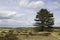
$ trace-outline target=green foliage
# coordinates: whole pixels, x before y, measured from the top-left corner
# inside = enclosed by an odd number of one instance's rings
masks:
[[[46,26],[49,30],[49,32],[54,24],[54,22],[53,13],[51,13],[46,9],[42,9],[38,12],[37,13],[36,17],[35,22],[36,20],[35,26],[37,26],[37,28],[36,29],[40,31],[44,31]]]

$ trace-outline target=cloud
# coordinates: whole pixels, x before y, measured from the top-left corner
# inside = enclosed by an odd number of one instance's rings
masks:
[[[17,22],[18,21],[13,19],[9,19],[7,20],[0,20],[0,27],[17,27],[21,25],[19,24],[23,25],[22,24]]]
[[[46,3],[45,7],[50,10],[54,10],[59,9],[60,5],[60,3],[58,2],[48,2],[50,3]]]
[[[7,11],[0,11],[0,19],[11,19],[18,18],[24,15],[25,14],[18,14],[17,12],[13,11],[9,11],[5,10]]]
[[[3,16],[6,17],[4,16],[8,17],[8,16],[16,14],[16,12],[12,11],[8,11],[2,10],[4,11],[0,11],[0,16]]]
[[[15,14],[14,10],[13,12],[11,11],[0,11],[0,19],[10,19],[10,16]]]
[[[60,19],[57,17],[59,14],[58,15],[56,13],[59,13],[55,11],[59,11],[55,9],[59,9],[60,10],[59,8],[60,8],[60,3],[54,0],[54,1],[50,0],[48,2],[47,0],[2,0],[0,1],[0,26],[25,26],[25,27],[27,26],[28,27],[28,24],[30,26],[33,25],[33,23],[35,23],[34,19],[35,19],[36,13],[37,11],[39,11],[41,8],[45,8],[51,10],[52,12],[54,13],[55,16],[55,19],[56,21],[55,21],[55,25],[58,25],[59,24],[59,21],[58,20]],[[54,12],[53,12],[54,9]],[[58,19],[57,18],[58,18]],[[57,19],[57,20],[56,19]],[[57,21],[58,21],[58,22]]]
[[[27,5],[29,6],[27,7],[32,8],[39,8],[43,6],[44,4],[44,2],[42,1],[33,1]]]
[[[6,26],[10,27],[8,26],[14,26],[12,27],[16,26],[14,27],[20,26],[20,23],[22,27],[23,23],[22,25],[23,21],[23,19],[22,21],[18,19],[22,19],[21,18],[22,17],[26,14],[20,14],[15,11],[2,10],[1,12],[0,10],[0,26],[8,27]]]
[[[21,0],[19,5],[20,5],[21,8],[29,8],[33,9],[42,7],[44,4],[44,2],[42,1],[33,1],[29,2],[29,0],[23,0],[25,1]]]

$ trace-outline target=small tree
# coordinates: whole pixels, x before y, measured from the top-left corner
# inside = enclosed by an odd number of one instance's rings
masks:
[[[42,31],[46,30],[47,27],[48,31],[51,31],[51,29],[54,24],[53,13],[51,13],[46,9],[42,9],[38,12],[37,13],[36,17],[35,22],[36,20],[35,26],[38,26],[34,29],[36,30],[37,28],[37,31]]]

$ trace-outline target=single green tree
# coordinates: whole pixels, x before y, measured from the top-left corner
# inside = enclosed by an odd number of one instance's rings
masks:
[[[42,31],[46,30],[51,31],[51,29],[54,24],[54,22],[53,13],[51,13],[46,9],[42,9],[38,12],[37,13],[36,17],[35,22],[36,20],[35,26],[36,26],[35,30],[37,31]],[[36,30],[36,29],[37,29],[38,30]]]

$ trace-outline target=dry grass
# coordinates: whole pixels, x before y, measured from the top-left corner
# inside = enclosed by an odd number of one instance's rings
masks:
[[[29,36],[24,35],[20,35],[18,36],[20,40],[60,40],[59,37],[54,36],[56,33],[53,35],[53,33],[50,33],[52,34],[48,36],[38,35],[32,35],[34,36],[28,35]],[[59,34],[57,34],[57,35],[58,35]]]
[[[59,36],[60,32],[35,32],[30,29],[25,29],[27,30],[23,29],[25,30],[22,29],[22,31],[19,29],[20,30],[14,29],[13,28],[14,32],[12,33],[19,35],[17,36],[19,40],[60,40],[60,34]],[[4,30],[0,30],[0,34],[2,34],[6,33],[10,30],[12,29],[2,29]],[[29,33],[30,31],[30,35]],[[4,32],[3,33],[3,31],[4,31]],[[26,33],[26,31],[27,31],[27,32]]]

